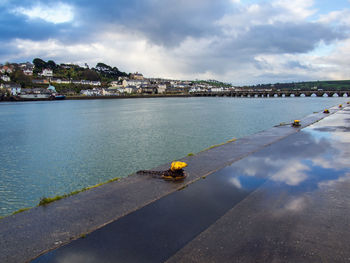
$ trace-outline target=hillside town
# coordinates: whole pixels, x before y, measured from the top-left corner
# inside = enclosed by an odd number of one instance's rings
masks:
[[[109,66],[103,63],[98,63],[95,68],[90,68],[86,63],[84,67],[73,64],[58,64],[50,60],[47,62],[37,58],[33,62],[0,64],[0,96],[4,97],[9,96],[13,96],[21,98],[49,98],[58,94],[66,96],[121,96],[144,95],[169,94],[169,95],[198,93],[205,92],[221,92],[235,89],[230,85],[213,80],[205,81],[192,81],[176,80],[156,78],[146,78],[139,72],[127,74],[114,67]]]

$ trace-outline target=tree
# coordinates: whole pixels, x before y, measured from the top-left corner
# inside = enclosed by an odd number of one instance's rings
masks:
[[[97,62],[96,69],[99,71],[104,71],[102,72],[106,71],[110,71],[112,69],[111,66],[107,65],[103,63],[99,62],[98,64]]]
[[[37,74],[41,72],[43,72],[41,71],[47,67],[47,63],[43,60],[39,58],[35,58],[34,60],[33,58],[33,63],[35,67],[34,68],[34,73]]]
[[[89,69],[85,69],[81,75],[81,77],[87,80],[93,81],[97,81],[101,79],[100,78],[98,74],[94,71]]]
[[[46,63],[46,67],[52,70],[55,70],[57,67],[56,63],[52,60],[50,60]]]

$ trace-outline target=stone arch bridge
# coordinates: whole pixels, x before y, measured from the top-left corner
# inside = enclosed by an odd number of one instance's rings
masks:
[[[211,92],[204,92],[192,93],[192,96],[217,96],[240,97],[294,97],[308,97],[312,96],[323,97],[327,96],[330,97],[336,96],[341,97],[346,97],[350,96],[350,91],[255,91],[252,90],[248,91],[233,91]]]

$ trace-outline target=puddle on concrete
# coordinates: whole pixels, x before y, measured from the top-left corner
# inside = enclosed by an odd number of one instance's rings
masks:
[[[153,203],[106,226],[94,232],[82,239],[77,240],[68,245],[47,254],[39,258],[33,262],[162,262],[177,251],[213,223],[236,204],[242,200],[250,193],[267,180],[263,178],[241,175],[236,175],[232,170],[224,169],[215,174],[204,179]]]
[[[250,194],[264,184],[264,191],[268,191],[270,185],[272,190],[279,186],[284,189],[284,194],[297,201],[289,203],[290,212],[303,205],[299,202],[304,194],[311,193],[334,183],[350,179],[349,159],[350,153],[348,128],[348,124],[339,120],[331,115],[325,122],[316,124],[297,133],[217,172],[181,190],[167,196],[100,229],[90,234],[56,250],[50,252],[38,258],[32,262],[163,262],[183,247]],[[322,127],[332,122],[332,127]],[[269,192],[269,199],[275,193]]]

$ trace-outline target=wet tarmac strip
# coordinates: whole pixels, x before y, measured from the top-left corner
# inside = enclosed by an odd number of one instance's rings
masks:
[[[163,262],[167,259],[209,226],[258,187],[265,182],[265,179],[246,176],[240,176],[239,180],[245,187],[240,189],[235,183],[238,177],[234,174],[227,174],[227,170],[224,169],[183,189],[167,196],[96,231],[67,245],[46,254],[38,258],[32,262]]]
[[[73,242],[37,258],[35,262],[163,262],[173,257],[172,262],[183,261],[203,262],[210,258],[205,251],[210,247],[214,250],[209,261],[220,262],[218,255],[226,255],[223,261],[238,255],[250,255],[243,262],[255,259],[253,254],[261,256],[256,248],[264,247],[263,254],[274,248],[277,244],[272,245],[263,238],[271,232],[275,233],[271,240],[287,244],[291,234],[292,226],[307,214],[295,216],[295,212],[306,204],[312,203],[320,211],[324,211],[321,204],[316,201],[316,193],[326,196],[318,199],[326,201],[327,192],[334,189],[327,187],[341,181],[343,187],[347,185],[350,174],[349,153],[349,110],[328,118],[296,134],[290,136],[232,165],[212,174],[182,190],[169,195]],[[340,218],[350,218],[350,210],[346,202],[336,206],[328,204],[333,209],[331,215],[325,219],[319,214],[314,221],[321,225],[327,224],[321,220],[335,220],[338,224],[334,227],[335,233],[339,236],[339,229],[349,227],[348,221],[336,220]],[[286,216],[284,224],[260,211],[277,212],[271,208],[280,209],[276,217]],[[250,234],[244,248],[230,249],[236,244],[242,244],[242,236]],[[204,234],[221,220],[227,220],[220,228],[206,235]],[[350,235],[343,235],[343,248],[349,248],[345,243],[350,243]],[[233,223],[235,227],[225,230],[225,226]],[[220,249],[225,248],[232,253],[224,254]],[[207,242],[200,243],[202,234]],[[343,192],[344,201],[350,197]],[[287,250],[283,256],[288,256],[291,252]],[[258,211],[261,218],[257,217],[254,211]],[[266,223],[261,225],[259,221]]]

